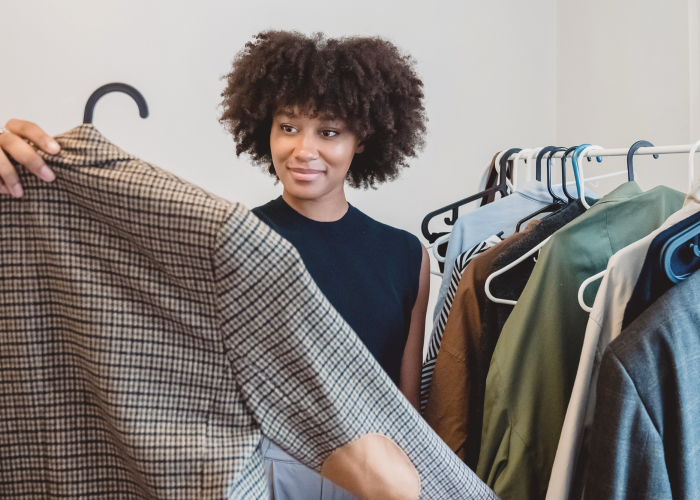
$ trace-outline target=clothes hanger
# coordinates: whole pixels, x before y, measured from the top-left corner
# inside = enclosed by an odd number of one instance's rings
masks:
[[[434,243],[439,237],[437,233],[431,233],[428,226],[430,221],[437,216],[446,212],[451,212],[451,217],[445,217],[444,222],[448,225],[454,225],[457,220],[459,207],[493,194],[500,193],[502,198],[508,195],[507,172],[507,159],[514,153],[520,152],[521,148],[514,148],[507,151],[500,156],[500,175],[498,185],[470,196],[469,197],[436,210],[426,215],[421,224],[421,231],[423,235],[429,243]],[[505,157],[506,161],[502,161]]]
[[[601,146],[593,145],[580,145],[575,151],[571,161],[575,161],[575,168],[578,172],[577,179],[577,185],[579,192],[579,198],[586,210],[590,209],[590,205],[586,202],[585,195],[585,182],[583,174],[583,169],[579,162],[580,158],[584,157],[589,151],[603,149]],[[601,157],[597,157],[599,162],[603,161]]]
[[[565,201],[557,196],[553,191],[551,180],[551,164],[552,160],[551,157],[555,152],[565,151],[566,148],[553,146],[549,146],[542,149],[538,154],[536,164],[536,180],[541,181],[541,161],[545,154],[547,154],[547,189],[555,202],[565,203]]]
[[[524,149],[518,152],[513,160],[512,170],[513,186],[513,191],[517,190],[518,168],[519,161],[521,156],[532,151],[532,149]],[[527,162],[527,158],[525,161]],[[528,168],[529,170],[529,163]]]
[[[485,294],[490,300],[496,303],[512,305],[516,305],[517,301],[496,298],[490,291],[490,285],[493,280],[519,264],[535,254],[550,240],[551,235],[522,256],[510,264],[499,270],[491,274],[487,279],[485,283]],[[603,149],[602,147],[585,144],[577,147],[574,151],[574,155],[572,156],[572,160],[577,162],[574,170],[577,174],[577,179],[580,183],[580,196],[585,205],[585,199],[584,195],[582,169],[578,169],[578,158],[590,150],[597,149]],[[602,158],[598,157],[598,161],[602,161]],[[580,297],[583,292],[579,290]]]
[[[585,311],[589,313],[592,311],[592,307],[590,307],[585,303],[584,298],[584,293],[587,286],[597,280],[603,278],[606,273],[607,269],[606,269],[587,279],[583,282],[579,289],[578,294],[578,301],[581,308]]]
[[[485,282],[485,293],[490,300],[496,303],[515,305],[517,301],[495,298],[490,291],[490,283],[497,277],[511,269],[536,253],[550,240],[551,235],[518,259],[510,264],[490,275]],[[590,150],[603,149],[602,147],[586,144],[576,147],[572,156],[572,162],[579,192],[579,196],[586,208],[590,208],[585,201],[584,179],[582,172],[578,165],[578,160]],[[601,277],[604,272],[591,278],[585,282],[579,290],[579,302],[584,309],[587,307],[583,301],[583,291],[587,284]],[[602,162],[602,157],[596,157],[598,162]]]
[[[581,284],[578,293],[578,299],[580,307],[585,311],[590,313],[593,308],[585,304],[584,297],[585,290],[588,285],[605,276],[607,269],[587,279]],[[647,141],[642,140],[635,143],[630,148],[627,154],[627,166],[628,180],[630,181],[634,179],[635,175],[633,169],[633,157],[635,152],[641,147],[653,147],[653,144]],[[597,149],[603,149],[598,146],[589,146],[582,151],[581,156],[590,150]],[[585,202],[585,200],[582,195],[581,199],[586,209],[590,208]],[[583,187],[583,174],[581,170],[580,177],[581,184]],[[658,158],[658,154],[653,154],[654,158]],[[700,146],[700,141],[698,141],[698,145]]]
[[[547,155],[547,187],[550,194],[553,198],[553,203],[542,208],[520,220],[516,225],[516,232],[519,232],[522,224],[536,216],[544,213],[557,211],[563,207],[566,203],[566,202],[554,194],[551,184],[551,156],[558,151],[563,151],[566,149],[553,146],[549,146],[541,149],[537,156],[536,174],[536,178],[539,182],[541,179],[541,161],[544,156]]]
[[[700,146],[700,140],[695,143],[691,149],[689,156],[689,192],[691,192],[696,201],[700,201],[700,190],[693,191],[694,185],[694,156]]]
[[[525,161],[527,165],[527,176],[526,180],[528,183],[531,179],[531,166],[533,157],[534,157],[544,148],[542,147],[535,147],[537,148],[533,148],[526,158]]]
[[[572,197],[569,193],[567,188],[566,173],[566,159],[569,154],[576,150],[577,146],[572,146],[565,151],[561,159],[562,173],[562,189],[569,203],[573,202],[576,198]],[[574,174],[576,175],[576,170],[574,170]]]
[[[494,162],[494,170],[498,171],[497,178],[500,184],[501,179],[500,171],[501,161],[505,155],[506,160],[510,155],[506,155],[506,151],[510,153],[511,150],[503,150],[498,153]],[[513,190],[512,185],[508,179],[507,159],[506,161],[506,177],[505,182],[508,190],[508,194],[512,194]],[[492,196],[488,195],[482,199],[480,206],[484,206],[489,203],[489,198]],[[495,201],[495,193],[494,195],[491,201]]]
[[[697,239],[700,234],[700,221],[696,223],[675,235],[671,236],[664,244],[662,248],[660,257],[661,265],[670,281],[676,284],[685,280],[700,268],[700,250]],[[672,267],[673,257],[675,253],[679,260],[683,261],[684,267],[684,272],[680,273],[676,273]]]
[[[633,168],[633,157],[635,153],[639,148],[644,147],[654,147],[654,145],[648,141],[641,140],[634,143],[629,149],[627,156],[627,160],[628,180],[632,182],[635,178]],[[657,154],[653,154],[654,159],[658,159],[659,155]]]
[[[492,302],[511,305],[516,305],[518,301],[515,301],[504,299],[495,298],[490,291],[490,285],[494,278],[498,277],[519,264],[536,253],[548,242],[551,237],[550,236],[537,245],[525,254],[510,264],[499,270],[491,274],[487,279],[485,283],[485,294]]]
[[[142,94],[132,86],[122,83],[111,83],[102,86],[92,93],[87,102],[84,113],[84,124],[92,124],[94,109],[98,100],[107,93],[116,92],[122,92],[128,94],[136,101],[139,111],[140,116],[145,119],[149,114],[146,101]]]

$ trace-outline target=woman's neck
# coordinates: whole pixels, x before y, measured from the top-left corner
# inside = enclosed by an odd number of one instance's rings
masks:
[[[295,197],[285,189],[282,195],[283,200],[292,208],[299,213],[309,219],[319,222],[333,222],[341,219],[347,213],[349,206],[343,191],[315,199],[303,199]]]

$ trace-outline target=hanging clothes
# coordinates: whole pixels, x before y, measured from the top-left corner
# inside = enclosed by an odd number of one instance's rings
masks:
[[[657,229],[647,236],[617,252],[609,261],[588,320],[582,350],[575,381],[565,418],[547,493],[547,500],[580,498],[588,459],[588,441],[596,400],[596,389],[601,361],[606,348],[622,332],[625,309],[642,270],[649,247],[655,238],[676,224],[700,212],[700,204],[693,196],[687,195],[682,210],[673,214]]]
[[[480,243],[468,251],[459,256],[453,270],[452,277],[446,299],[443,309],[431,333],[427,355],[422,367],[421,384],[421,414],[425,409],[430,391],[435,362],[441,345],[444,330],[459,282],[470,261],[504,239],[499,235],[493,235]]]
[[[480,449],[487,377],[492,357],[502,330],[512,311],[514,306],[486,300],[484,304],[480,341],[477,354],[477,377],[478,382],[476,396],[473,403],[476,415],[472,435],[477,436]],[[488,275],[495,273],[518,259],[554,233],[574,220],[586,211],[581,201],[577,199],[560,210],[544,218],[519,241],[496,255],[488,270]],[[505,273],[494,278],[490,284],[490,290],[494,297],[517,301],[522,293],[535,267],[534,259],[527,259]],[[588,199],[589,206],[595,204],[598,200]]]
[[[445,258],[445,269],[438,293],[433,319],[436,322],[442,309],[447,292],[454,263],[459,255],[495,233],[503,231],[504,237],[508,237],[515,232],[516,225],[522,218],[551,204],[552,198],[544,183],[534,180],[525,184],[519,189],[510,195],[481,207],[458,218],[452,230]],[[555,189],[555,193],[563,197],[563,193],[560,187]]]
[[[457,284],[453,301],[447,301],[451,306],[450,311],[444,311],[440,318],[445,318],[445,329],[436,359],[431,390],[423,417],[449,447],[472,468],[476,468],[476,457],[472,447],[467,446],[469,423],[472,417],[469,404],[475,396],[476,388],[476,356],[480,330],[480,311],[485,300],[484,283],[488,276],[487,272],[489,265],[493,258],[505,249],[514,244],[536,226],[539,221],[532,221],[523,232],[514,234],[502,242],[485,251],[471,262]]]
[[[578,288],[585,279],[603,270],[614,253],[649,234],[682,206],[684,195],[667,187],[659,187],[643,193],[635,182],[627,182],[604,197],[585,213],[553,235],[551,240],[543,247],[532,275],[504,327],[493,355],[487,379],[481,447],[477,472],[502,499],[521,498],[541,499],[545,496],[564,418],[574,381],[588,316],[580,307],[577,300]],[[593,284],[587,291],[589,303],[597,290]]]
[[[696,273],[661,296],[607,347],[602,359],[597,387],[597,397],[592,428],[589,470],[585,483],[584,500],[604,500],[642,498],[661,500],[697,498],[700,487],[700,387],[700,315],[700,273]]]

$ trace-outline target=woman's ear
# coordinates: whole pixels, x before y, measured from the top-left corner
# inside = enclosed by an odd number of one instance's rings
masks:
[[[355,154],[358,154],[363,152],[365,148],[365,141],[361,141],[358,145],[356,149]]]

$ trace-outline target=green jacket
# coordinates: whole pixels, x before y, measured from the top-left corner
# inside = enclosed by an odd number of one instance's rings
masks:
[[[581,353],[588,315],[579,305],[577,296],[580,285],[584,280],[605,269],[610,258],[614,253],[649,234],[683,206],[684,194],[666,187],[657,187],[643,194],[636,182],[627,182],[596,203],[590,210],[554,234],[542,250],[531,277],[503,329],[492,359],[487,379],[481,447],[477,473],[502,499],[544,499]],[[599,285],[599,280],[586,289],[586,303],[592,304]]]

